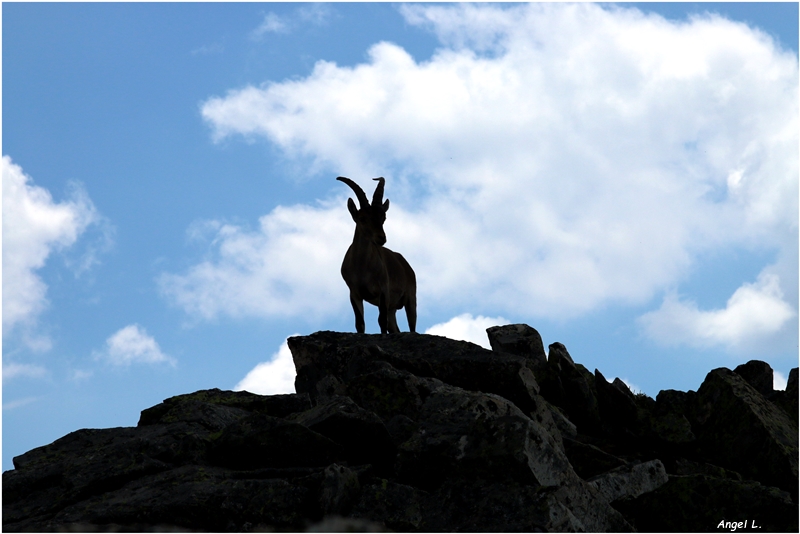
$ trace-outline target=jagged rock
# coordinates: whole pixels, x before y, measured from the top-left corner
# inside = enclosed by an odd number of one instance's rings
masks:
[[[609,383],[599,370],[595,369],[594,381],[598,404],[602,420],[610,427],[616,430],[635,427],[637,422],[638,408],[632,395],[628,396],[617,386]]]
[[[434,378],[468,390],[498,394],[513,402],[525,412],[536,407],[534,397],[540,391],[533,373],[530,361],[524,357],[490,351],[469,342],[451,340],[443,337],[404,332],[392,335],[345,334],[333,332],[318,332],[309,336],[288,338],[297,370],[296,389],[299,393],[306,392],[314,399],[318,396],[317,384],[330,374],[340,383],[347,383],[352,378],[364,372],[364,367],[376,361],[386,361],[397,370],[406,371],[420,377]]]
[[[526,483],[546,486],[559,485],[572,470],[558,443],[541,425],[527,417],[513,404],[498,395],[473,392],[450,386],[443,386],[431,393],[426,400],[420,415],[420,426],[411,438],[399,447],[398,473],[401,478],[424,488],[435,487],[448,477],[457,476],[479,477],[491,479],[514,479]]]
[[[796,493],[798,485],[798,430],[797,421],[792,421],[784,412],[768,401],[739,375],[725,368],[719,368],[710,372],[698,390],[695,432],[703,453],[709,462],[740,472],[743,476]]]
[[[565,451],[570,463],[577,474],[582,478],[587,480],[595,476],[621,466],[626,463],[619,458],[607,453],[594,445],[567,438],[565,436],[564,441]]]
[[[392,439],[380,418],[373,413],[360,407],[348,397],[337,396],[304,412],[293,414],[289,419],[302,425],[342,446],[345,459],[352,464],[372,464],[382,470],[392,469],[396,452]]]
[[[610,503],[622,498],[633,498],[656,489],[668,481],[666,470],[660,460],[652,460],[652,461],[619,467],[590,479],[589,483],[594,486],[605,500]]]
[[[750,385],[765,397],[769,397],[773,392],[773,370],[769,364],[765,362],[757,360],[751,360],[746,363],[738,366],[733,371],[740,375]]]
[[[493,351],[507,353],[527,358],[531,360],[534,373],[540,368],[546,366],[547,360],[541,336],[534,328],[524,324],[514,324],[510,325],[490,327],[486,331]]]
[[[668,482],[657,489],[633,499],[615,501],[615,506],[639,532],[712,532],[729,531],[733,529],[720,527],[720,522],[748,522],[748,528],[740,526],[739,530],[758,530],[764,532],[798,532],[798,509],[788,493],[773,487],[766,487],[754,481],[739,481],[702,475],[676,476],[670,475]]]
[[[523,324],[495,331],[516,336],[522,348],[494,336],[502,352],[424,334],[373,336],[325,332],[289,340],[298,369],[297,395],[260,396],[214,389],[173,397],[142,412],[138,427],[79,431],[13,459],[17,469],[3,473],[3,531],[631,531],[631,524],[608,501],[646,529],[662,518],[659,530],[673,524],[696,527],[709,514],[695,506],[707,505],[716,515],[749,498],[773,511],[775,529],[797,528],[786,513],[787,494],[741,478],[756,478],[766,484],[774,482],[782,468],[792,481],[790,452],[797,449],[797,422],[786,417],[784,404],[792,387],[796,395],[797,371],[790,375],[787,392],[773,392],[770,402],[733,371],[713,372],[697,393],[662,391],[657,400],[634,394],[618,379],[609,384],[598,370],[595,374],[574,362],[562,344],[550,345],[550,356],[545,366],[539,358],[509,353],[508,350],[522,350],[534,336]],[[653,491],[662,473],[658,457],[673,478]],[[649,500],[653,494],[672,500],[668,503]],[[753,465],[748,472],[740,464],[747,457]],[[688,511],[664,515],[682,506]]]
[[[542,375],[541,394],[549,402],[563,409],[571,421],[576,425],[579,432],[593,434],[600,433],[602,428],[599,406],[594,388],[595,377],[582,366],[575,363],[562,343],[554,343],[549,346],[549,357],[546,371]]]
[[[344,460],[344,453],[342,447],[326,437],[298,423],[260,414],[253,414],[226,427],[214,442],[209,456],[214,464],[237,469],[255,469],[267,467],[300,467],[325,466],[336,460]]]

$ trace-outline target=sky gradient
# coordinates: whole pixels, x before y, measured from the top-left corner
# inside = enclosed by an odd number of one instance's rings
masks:
[[[522,321],[539,330],[545,343],[563,342],[576,361],[655,397],[660,389],[697,389],[708,371],[760,358],[773,366],[779,388],[798,361],[798,4],[249,4],[5,3],[3,11],[3,470],[12,469],[11,458],[80,428],[134,426],[141,410],[172,396],[212,387],[268,393],[291,392],[294,372],[285,338],[322,330],[354,331],[354,320],[339,267],[355,229],[345,204],[352,192],[334,178],[348,175],[371,193],[376,175],[386,177],[388,247],[406,256],[418,276],[418,330],[486,344],[485,327]],[[367,306],[367,333],[377,333],[377,309]]]

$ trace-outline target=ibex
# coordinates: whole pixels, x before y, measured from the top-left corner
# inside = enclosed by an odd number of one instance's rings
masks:
[[[347,205],[356,226],[353,242],[348,249],[341,267],[341,274],[350,290],[350,299],[355,315],[355,325],[358,333],[365,333],[363,300],[379,308],[378,321],[382,334],[399,332],[395,313],[404,306],[410,331],[415,333],[416,317],[416,280],[414,271],[402,255],[385,248],[386,236],[383,227],[390,200],[383,201],[384,177],[373,179],[379,182],[370,204],[364,192],[355,182],[345,177],[336,178],[351,187],[359,200],[360,208],[356,209],[354,201],[349,197]]]

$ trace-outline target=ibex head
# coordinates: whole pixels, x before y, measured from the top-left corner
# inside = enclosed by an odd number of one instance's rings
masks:
[[[336,179],[348,185],[355,193],[359,201],[360,206],[359,210],[352,199],[348,199],[348,209],[357,227],[357,231],[363,232],[368,239],[378,246],[383,246],[386,242],[386,237],[383,227],[386,217],[386,212],[389,208],[389,199],[382,203],[383,199],[385,178],[381,177],[373,179],[379,182],[373,195],[372,203],[370,204],[364,191],[353,181],[345,177],[340,177]]]

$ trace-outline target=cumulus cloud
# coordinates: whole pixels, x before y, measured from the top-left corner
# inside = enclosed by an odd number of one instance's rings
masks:
[[[83,190],[75,185],[70,200],[55,204],[49,191],[33,184],[32,179],[24,173],[21,167],[13,163],[9,156],[2,157],[3,195],[3,329],[5,333],[17,325],[34,322],[47,305],[47,286],[36,273],[44,264],[53,251],[67,248],[73,245],[90,224],[97,221],[99,217],[90,199]],[[35,345],[46,346],[48,342],[32,338]],[[82,269],[89,266],[84,262],[77,268]],[[88,260],[90,264],[94,262],[94,256]]]
[[[269,395],[295,393],[294,383],[296,376],[296,371],[290,350],[285,340],[277,352],[273,355],[269,361],[258,364],[234,387],[234,392],[243,390],[262,395]]]
[[[721,345],[735,348],[752,345],[756,341],[779,331],[797,314],[784,300],[777,275],[762,272],[755,283],[741,285],[729,299],[725,308],[705,311],[689,300],[683,300],[673,293],[668,294],[658,310],[644,314],[639,320],[649,336],[667,345],[687,344],[702,347]]]
[[[493,318],[480,315],[474,317],[468,313],[464,313],[443,323],[437,324],[427,329],[424,333],[446,337],[455,340],[469,341],[488,349],[491,349],[486,330],[488,328],[494,326],[510,324],[509,321],[502,317],[497,317]]]
[[[128,366],[135,363],[152,364],[166,363],[172,366],[176,365],[175,359],[163,353],[154,338],[148,335],[146,331],[137,324],[133,324],[124,327],[115,333],[106,340],[106,346],[103,351],[95,352],[95,359],[104,360],[116,366]]]
[[[417,272],[419,300],[430,307],[490,308],[517,315],[569,319],[610,304],[644,305],[689,275],[699,253],[731,247],[778,250],[784,264],[774,268],[784,305],[777,310],[797,309],[797,262],[798,134],[797,57],[779,48],[763,33],[712,15],[678,23],[631,9],[602,7],[595,4],[536,4],[513,6],[405,6],[401,10],[409,23],[429,27],[443,44],[428,61],[417,62],[399,46],[383,41],[370,48],[367,61],[351,68],[320,60],[308,77],[234,89],[201,105],[216,141],[231,136],[264,138],[325,176],[387,177],[387,195],[394,200],[386,224],[389,247],[402,252]],[[261,219],[261,229],[248,233],[232,226],[217,235],[218,257],[181,274],[162,277],[162,290],[187,310],[205,317],[227,314],[333,313],[340,309],[308,294],[341,287],[337,267],[353,229],[341,204],[279,208]],[[279,223],[300,217],[312,218],[315,224]],[[779,298],[759,287],[770,303]],[[768,333],[768,324],[753,328]],[[327,233],[328,224],[342,230]]]
[[[248,230],[239,226],[213,221],[189,227],[192,237],[198,239],[211,233],[214,257],[195,265],[185,274],[162,273],[158,281],[163,294],[194,316],[212,320],[222,313],[233,317],[252,316],[272,317],[302,315],[318,316],[341,311],[343,302],[347,302],[347,290],[339,274],[339,266],[352,238],[353,224],[343,204],[335,207],[331,204],[315,207],[301,205],[277,208],[260,219],[258,229]]]

